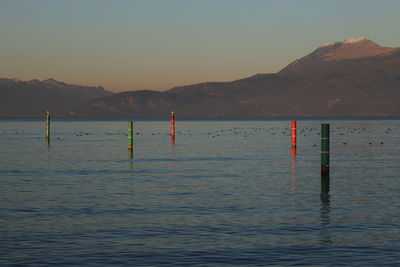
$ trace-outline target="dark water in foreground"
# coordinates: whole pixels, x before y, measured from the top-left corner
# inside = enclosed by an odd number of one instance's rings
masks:
[[[171,144],[168,121],[140,121],[135,124],[134,151],[132,160],[127,153],[126,121],[53,121],[52,138],[49,148],[44,139],[44,123],[40,121],[2,121],[0,125],[0,265],[146,265],[348,265],[371,266],[400,265],[400,120],[379,121],[298,121],[298,147],[296,156],[292,155],[290,144],[290,121],[177,121],[176,144]],[[331,170],[329,192],[326,183],[321,186],[320,167],[320,126],[322,122],[331,123]]]

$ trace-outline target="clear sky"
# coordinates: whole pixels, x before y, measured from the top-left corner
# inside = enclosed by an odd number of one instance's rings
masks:
[[[163,90],[176,86],[209,81],[228,81],[243,78],[259,73],[277,72],[292,61],[309,53],[324,43],[355,37],[366,37],[383,46],[400,47],[400,0],[200,0],[0,0],[0,77],[14,77],[22,80],[51,78],[69,83],[95,86],[100,85],[112,91],[138,90],[142,89]]]

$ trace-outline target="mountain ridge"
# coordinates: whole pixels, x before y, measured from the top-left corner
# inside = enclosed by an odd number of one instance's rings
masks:
[[[400,116],[400,48],[384,48],[366,38],[355,38],[323,45],[304,57],[291,63],[277,73],[258,74],[245,78],[229,82],[208,82],[184,86],[179,86],[156,94],[132,92],[128,92],[123,95],[116,94],[102,99],[103,106],[107,106],[107,110],[93,109],[97,100],[82,107],[77,113],[83,116],[96,117],[100,112],[103,116],[120,117],[166,117],[172,109],[179,117],[236,117],[319,116]],[[139,101],[140,105],[129,104]]]
[[[95,87],[91,86],[83,86],[56,81],[55,79],[48,79],[41,81],[35,79],[24,81],[13,78],[0,78],[0,117],[38,117],[43,115],[46,110],[52,110],[52,113],[57,116],[64,116],[71,109],[84,103],[94,98],[106,96],[112,94],[100,86]]]
[[[366,38],[353,38],[338,42],[328,43],[320,46],[309,54],[289,64],[277,73],[258,74],[229,82],[207,82],[183,86],[178,86],[162,92],[147,90],[131,91],[107,95],[90,99],[66,111],[63,115],[74,117],[140,117],[144,118],[167,117],[170,111],[174,110],[177,116],[191,118],[257,117],[300,116],[400,116],[400,48],[392,48],[382,47]]]
[[[382,47],[366,38],[356,38],[352,39],[347,39],[343,41],[324,44],[309,54],[292,62],[277,73],[287,75],[293,72],[300,68],[310,68],[314,67],[314,70],[318,68],[322,65],[327,66],[331,63],[335,64],[338,61],[363,60],[368,60],[378,57],[378,59],[382,59],[384,57],[392,56],[400,53],[400,48]],[[306,66],[310,64],[314,66]]]

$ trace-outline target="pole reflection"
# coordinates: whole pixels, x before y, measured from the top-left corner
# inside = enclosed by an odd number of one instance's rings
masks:
[[[169,164],[170,168],[175,169],[176,169],[175,154],[175,136],[171,136],[171,140],[170,153],[171,163]]]
[[[133,149],[128,149],[128,157],[130,164],[130,169],[133,170],[134,168],[134,162],[133,158],[134,160],[133,153]]]
[[[46,142],[47,153],[48,152],[50,152],[51,145],[50,144],[50,138],[45,138]]]
[[[175,141],[175,137],[173,136],[171,136],[171,152],[174,152]]]
[[[175,137],[171,137],[171,143],[170,150],[172,158],[175,159]]]
[[[175,137],[173,136],[171,136],[171,152],[172,158],[175,158]]]
[[[329,244],[332,243],[329,233],[330,219],[330,208],[331,210],[330,201],[330,196],[329,192],[330,188],[330,179],[328,175],[321,175],[321,189],[320,198],[321,204],[320,209],[320,213],[321,235],[321,243],[325,244]]]
[[[321,195],[320,193],[321,203],[324,204],[329,204],[330,202],[330,197],[329,193],[330,185],[330,181],[329,176],[321,176]]]
[[[296,164],[297,166],[296,151],[296,147],[292,148],[291,171],[291,188],[290,188],[292,192],[296,191],[297,189],[297,171]]]
[[[292,194],[295,194],[297,191],[297,168],[296,151],[296,147],[292,147],[291,169],[291,180],[290,191]],[[296,213],[297,211],[297,202],[298,200],[295,195],[293,195],[294,197],[292,200],[292,203],[293,215],[291,219],[291,223],[294,224],[295,224],[298,222]]]

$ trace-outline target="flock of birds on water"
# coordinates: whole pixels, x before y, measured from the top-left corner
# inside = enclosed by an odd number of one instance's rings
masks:
[[[212,138],[227,136],[236,136],[245,138],[256,135],[263,134],[273,136],[277,136],[281,135],[286,136],[290,136],[291,134],[290,128],[274,127],[268,127],[264,128],[260,127],[231,127],[233,128],[221,129],[215,129],[211,131],[194,130],[188,129],[185,131],[177,131],[175,136],[202,136],[206,135]],[[381,140],[377,141],[376,139],[380,137],[391,135],[393,131],[397,131],[400,129],[388,127],[331,127],[331,136],[337,135],[342,136],[356,136],[369,135],[374,138],[373,140],[368,142],[368,145],[378,144],[382,145],[385,143]],[[52,137],[58,140],[65,136],[74,136],[79,137],[95,135],[95,133],[80,131],[72,131],[70,132],[56,132],[52,133]],[[297,137],[301,136],[320,135],[320,129],[316,127],[298,127],[297,132]],[[139,136],[152,135],[152,136],[159,135],[171,135],[164,132],[135,132],[135,134]],[[119,130],[114,132],[105,132],[102,134],[109,136],[127,136],[127,131]],[[16,131],[2,131],[0,135],[14,135],[23,134],[24,130]],[[348,142],[342,142],[343,145],[348,145]],[[313,146],[317,146],[315,143]]]

